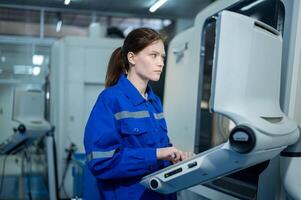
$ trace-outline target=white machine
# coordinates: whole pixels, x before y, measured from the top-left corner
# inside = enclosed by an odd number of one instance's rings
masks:
[[[20,123],[25,125],[27,132],[34,134],[45,133],[51,129],[49,122],[45,120],[44,114],[45,106],[45,94],[42,90],[38,89],[24,88],[20,87],[16,87],[15,90],[14,95],[13,116],[13,120]]]
[[[296,123],[289,119],[281,110],[279,105],[280,93],[282,38],[278,31],[267,25],[261,22],[239,14],[228,11],[221,11],[217,17],[216,30],[216,43],[214,57],[210,103],[210,107],[212,111],[226,116],[235,123],[235,127],[231,132],[227,142],[195,156],[190,159],[164,169],[144,177],[141,182],[145,187],[165,194],[177,191],[202,183],[215,179],[275,157],[277,155],[289,145],[293,144],[299,139],[299,131]]]
[[[43,137],[47,132],[51,130],[51,125],[45,120],[44,115],[44,110],[45,102],[44,100],[45,96],[43,91],[36,89],[27,88],[21,87],[16,87],[14,91],[13,109],[12,120],[15,121],[16,126],[16,133],[12,135],[0,145],[0,153],[5,154],[15,153],[20,150],[26,145],[39,138]]]
[[[83,143],[84,129],[87,119],[100,91],[104,89],[105,77],[107,68],[107,64],[113,51],[123,43],[122,39],[107,38],[94,36],[94,32],[90,37],[65,37],[55,42],[52,47],[51,68],[51,75],[50,80],[51,84],[50,99],[50,115],[51,123],[56,126],[55,136],[56,140],[58,177],[59,182],[61,186],[60,198],[68,198],[73,196],[75,192],[72,187],[73,180],[72,169],[66,162],[68,155],[66,149],[71,147],[73,143],[77,149],[76,153],[80,154],[84,154],[84,147]],[[66,174],[64,179],[64,170]],[[63,190],[66,191],[64,195]]]
[[[17,127],[14,134],[12,135],[2,143],[0,145],[0,154],[5,154],[9,155],[14,154],[22,150],[32,144],[33,141],[40,139],[45,136],[45,140],[47,151],[47,162],[48,178],[49,200],[56,200],[57,198],[56,186],[55,173],[53,149],[53,137],[52,139],[53,130],[49,122],[45,120],[44,114],[45,108],[45,93],[40,89],[29,87],[16,87],[14,90],[13,111],[12,120],[16,122]]]

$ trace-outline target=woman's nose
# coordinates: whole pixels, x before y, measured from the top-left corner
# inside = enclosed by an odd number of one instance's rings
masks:
[[[164,59],[159,59],[158,63],[159,61],[158,65],[161,67],[165,66],[164,65]]]

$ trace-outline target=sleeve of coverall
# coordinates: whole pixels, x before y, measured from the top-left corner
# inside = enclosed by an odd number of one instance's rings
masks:
[[[87,164],[94,176],[100,179],[116,179],[137,176],[152,172],[152,166],[157,165],[156,148],[126,148],[122,145],[121,140],[116,128],[114,115],[110,109],[100,100],[98,100],[91,113],[85,128],[84,142],[87,158]]]

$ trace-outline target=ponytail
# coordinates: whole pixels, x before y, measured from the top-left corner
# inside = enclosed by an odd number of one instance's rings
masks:
[[[122,73],[126,73],[127,71],[124,64],[122,56],[122,48],[120,47],[113,52],[109,61],[107,71],[105,83],[105,86],[106,88],[112,86],[116,84],[119,79],[119,78]]]

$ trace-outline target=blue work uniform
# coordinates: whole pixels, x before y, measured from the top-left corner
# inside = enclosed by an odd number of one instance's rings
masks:
[[[167,128],[160,100],[153,92],[149,85],[146,91],[148,95],[147,100],[142,97],[138,91],[126,77],[123,73],[119,79],[117,84],[104,90],[99,96],[92,110],[85,129],[84,143],[87,157],[87,164],[90,170],[96,179],[99,192],[100,199],[113,200],[147,200],[176,199],[176,194],[165,195],[155,192],[146,188],[139,184],[142,177],[170,165],[170,161],[165,161],[157,160],[156,153],[156,149],[159,148],[171,146],[167,134]]]

